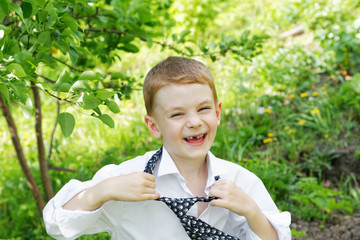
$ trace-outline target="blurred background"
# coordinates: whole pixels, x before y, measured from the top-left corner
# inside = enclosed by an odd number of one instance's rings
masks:
[[[223,103],[222,122],[211,150],[216,156],[237,163],[253,172],[261,178],[280,210],[291,212],[293,223],[293,239],[310,239],[314,231],[325,231],[347,219],[354,219],[341,239],[359,239],[360,179],[360,2],[353,0],[334,1],[320,0],[246,0],[238,1],[208,0],[90,1],[80,0],[30,1],[16,1],[0,0],[0,23],[0,92],[1,99],[0,132],[0,239],[49,239],[43,225],[40,210],[49,198],[71,179],[88,180],[105,164],[117,164],[160,147],[161,142],[151,137],[143,121],[145,113],[141,89],[144,76],[152,66],[169,56],[183,56],[201,60],[213,73],[219,97]],[[85,236],[80,239],[110,239],[106,233],[93,236]]]

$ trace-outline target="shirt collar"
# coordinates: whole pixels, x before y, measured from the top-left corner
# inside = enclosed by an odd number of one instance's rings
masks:
[[[221,175],[227,172],[229,170],[220,162],[223,161],[217,158],[209,151],[207,157],[208,177],[207,181],[207,185],[212,185],[214,181],[214,177],[219,175],[221,178]],[[163,145],[163,150],[161,159],[159,165],[157,176],[161,176],[169,174],[177,174],[181,175],[170,155],[164,146]]]

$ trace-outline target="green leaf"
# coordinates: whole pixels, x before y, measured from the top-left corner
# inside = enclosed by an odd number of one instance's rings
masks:
[[[45,45],[47,47],[51,47],[51,42],[50,31],[44,31],[46,32],[42,32],[38,35],[37,42],[41,45]]]
[[[15,63],[11,63],[11,64],[7,66],[7,69],[13,73],[15,75],[20,78],[26,76],[26,74],[23,68],[20,64]]]
[[[2,23],[2,17],[8,16],[9,12],[8,3],[6,0],[0,0],[0,19]]]
[[[79,26],[79,25],[76,20],[68,15],[63,15],[61,18],[61,19],[66,25],[70,27],[70,29],[74,31],[78,30]]]
[[[23,111],[23,115],[26,119],[30,119],[31,117],[34,113],[34,108],[31,98],[27,98],[25,104],[21,103],[20,104],[21,107]]]
[[[79,80],[82,80],[95,81],[99,80],[99,77],[95,72],[91,71],[86,71],[82,73],[81,73],[79,77]]]
[[[84,90],[85,91],[90,91],[91,89],[90,85],[87,82],[87,80],[79,80],[75,82],[71,88],[72,91]]]
[[[21,5],[22,13],[23,11],[23,16],[24,18],[28,18],[32,16],[33,8],[32,4],[28,2],[23,2]]]
[[[115,103],[117,102],[112,101],[108,101],[107,100],[106,105],[113,113],[119,113],[120,111],[119,106]]]
[[[129,77],[120,72],[115,72],[111,74],[111,79],[120,79],[127,80],[128,78]]]
[[[72,85],[69,83],[60,83],[57,90],[61,92],[69,92],[70,88],[71,90]]]
[[[24,70],[27,75],[32,75],[34,72],[36,68],[36,64],[35,61],[30,53],[26,52],[21,52],[17,54],[14,57],[17,63],[18,63],[22,66]]]
[[[99,99],[92,95],[85,93],[87,94],[84,94],[82,101],[83,99],[83,109],[90,110],[88,109],[93,109],[97,107],[99,106],[97,105],[101,104],[101,101]]]
[[[55,11],[51,11],[49,15],[48,21],[46,23],[46,28],[48,29],[54,25],[57,21],[58,20],[58,16]]]
[[[122,47],[118,48],[122,50],[123,50],[127,52],[135,53],[139,52],[139,49],[134,44],[128,43],[126,44]]]
[[[0,85],[0,93],[2,94],[5,104],[10,102],[10,96],[9,91],[7,87],[3,85]]]
[[[73,64],[77,64],[76,63],[78,59],[78,54],[75,48],[70,46],[69,51],[70,57]]]
[[[113,120],[110,116],[106,114],[101,114],[103,115],[95,116],[95,117],[99,119],[111,128],[114,128],[115,126],[115,124]]]
[[[16,40],[12,38],[13,39],[10,39],[6,41],[5,40],[4,50],[3,48],[3,53],[4,55],[8,55],[9,56],[14,55],[20,51],[19,47]]]
[[[179,38],[180,36],[179,42],[184,42],[185,40],[185,38],[191,31],[187,29],[185,30],[184,30],[180,33]]]
[[[64,113],[60,113],[58,118],[60,127],[61,127],[62,132],[65,137],[66,137],[70,136],[73,131],[75,124],[75,120],[74,116],[70,113],[66,112],[62,112]]]
[[[103,89],[99,89],[101,90],[97,90],[96,95],[99,99],[104,100],[105,100],[113,96],[113,94],[114,96],[116,92],[112,91],[110,91]]]
[[[63,71],[59,76],[55,84],[54,83],[51,87],[52,90],[57,91],[59,87],[59,85],[62,83],[66,83],[64,82],[70,83],[70,77],[67,71],[65,70],[63,70]]]
[[[10,10],[15,12],[16,13],[20,16],[22,17],[23,15],[21,7],[17,4],[10,3],[9,6]]]

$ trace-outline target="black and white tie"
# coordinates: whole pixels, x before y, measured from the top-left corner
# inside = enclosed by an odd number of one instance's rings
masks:
[[[240,240],[240,239],[229,235],[220,230],[213,227],[200,219],[190,215],[186,214],[193,205],[197,202],[209,202],[218,198],[214,197],[204,197],[182,198],[177,198],[161,197],[155,200],[164,202],[176,215],[179,219],[188,235],[192,240]],[[146,165],[144,172],[152,174],[155,167],[157,161],[161,158],[162,152],[162,148],[160,148],[150,159]],[[215,180],[219,180],[219,176],[215,176]]]

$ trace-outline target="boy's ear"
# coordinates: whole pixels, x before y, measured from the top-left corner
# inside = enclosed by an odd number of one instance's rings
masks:
[[[155,122],[154,118],[149,115],[147,115],[144,117],[145,123],[146,125],[152,135],[156,138],[161,138],[161,134],[159,130],[156,125],[156,122]]]
[[[216,109],[217,123],[218,127],[220,125],[221,113],[222,102],[221,101],[217,101],[219,102],[216,104]]]

